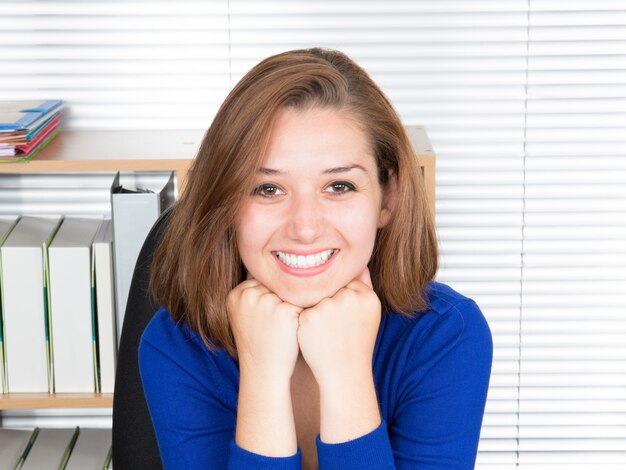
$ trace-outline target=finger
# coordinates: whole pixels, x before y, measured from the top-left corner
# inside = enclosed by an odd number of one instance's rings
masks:
[[[236,289],[242,292],[249,289],[253,289],[257,291],[261,294],[269,291],[269,289],[265,286],[255,279],[248,279],[239,284]]]
[[[296,306],[281,299],[281,307],[291,310],[295,312],[299,315],[303,310],[304,312],[304,308],[297,306]]]
[[[272,291],[267,287],[266,286],[255,279],[252,279],[248,281],[244,281],[247,283],[250,282],[250,287],[259,293],[259,295],[272,294],[274,295]]]
[[[265,302],[269,302],[276,307],[282,304],[282,300],[266,287],[261,284],[256,291],[258,295],[258,302],[264,301]]]
[[[253,278],[250,278],[240,283],[239,286],[242,288],[247,288],[254,287],[261,284],[258,281]]]

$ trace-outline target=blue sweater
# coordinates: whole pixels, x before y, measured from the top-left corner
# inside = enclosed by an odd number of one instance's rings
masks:
[[[489,328],[477,304],[443,284],[432,281],[429,296],[431,309],[410,319],[394,314],[383,314],[373,354],[373,373],[382,420],[381,425],[370,433],[345,443],[324,444],[317,435],[319,469],[365,470],[372,469],[471,469],[474,465],[490,375],[492,356],[492,341]],[[290,457],[268,457],[248,452],[234,443],[239,379],[238,364],[223,350],[210,353],[197,334],[184,325],[174,323],[166,309],[160,309],[144,331],[139,350],[140,372],[163,463],[166,469],[301,469],[301,451]]]

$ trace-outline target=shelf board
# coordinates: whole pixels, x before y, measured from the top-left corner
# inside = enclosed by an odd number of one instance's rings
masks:
[[[29,162],[17,163],[0,163],[0,173],[36,173],[69,172],[126,171],[176,171],[180,191],[186,181],[187,171],[201,143],[204,132],[193,130],[167,131],[80,131],[62,130],[60,134]]]
[[[60,393],[56,394],[40,393],[10,393],[6,394],[0,394],[0,410],[13,410],[59,408],[111,408],[113,404],[113,394],[79,393]]]

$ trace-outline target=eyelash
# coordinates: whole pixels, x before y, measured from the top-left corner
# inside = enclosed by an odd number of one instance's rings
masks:
[[[345,188],[340,191],[331,191],[331,194],[341,195],[349,192],[356,191],[355,185],[345,181],[335,181],[328,185],[327,188],[336,188],[339,186]],[[276,185],[272,184],[268,183],[269,184],[263,184],[259,186],[253,190],[253,195],[258,195],[265,198],[271,198],[276,197],[276,194],[267,195],[263,193],[269,189],[276,191],[283,191]]]

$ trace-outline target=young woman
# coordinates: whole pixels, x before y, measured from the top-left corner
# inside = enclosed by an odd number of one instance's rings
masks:
[[[473,468],[490,376],[492,345],[489,329],[476,303],[433,279],[438,265],[436,235],[418,164],[397,113],[368,75],[345,55],[335,51],[312,49],[283,53],[262,61],[237,84],[219,110],[198,152],[186,190],[174,208],[151,270],[151,289],[162,307],[145,330],[139,352],[142,381],[165,468],[370,469],[413,468]]]

